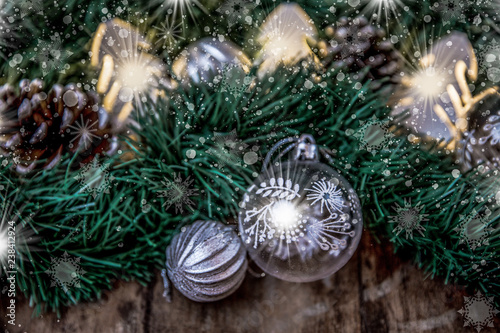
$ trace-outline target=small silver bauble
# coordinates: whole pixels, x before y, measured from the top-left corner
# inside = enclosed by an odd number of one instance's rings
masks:
[[[355,192],[344,177],[328,166],[319,162],[318,149],[312,137],[307,135],[301,137],[295,145],[295,156],[291,161],[275,163],[263,172],[256,181],[248,190],[244,197],[239,215],[240,233],[251,257],[259,267],[267,273],[283,280],[295,282],[307,282],[322,279],[334,273],[347,263],[358,246],[362,231],[362,218],[360,202]],[[266,161],[270,162],[269,155]]]
[[[249,73],[251,65],[250,60],[238,46],[229,41],[221,41],[218,39],[207,37],[199,40],[189,45],[175,60],[172,67],[174,73],[177,79],[185,86],[195,85],[195,86],[203,84],[210,86],[218,83],[222,81],[224,72],[235,67],[240,69],[245,73]]]
[[[247,265],[246,252],[239,237],[232,228],[220,222],[210,221],[198,221],[186,227],[181,233],[175,236],[166,251],[166,269],[163,273],[166,289],[170,287],[165,275],[180,292],[189,299],[199,302],[208,302],[220,300],[232,294],[241,284],[245,276]]]

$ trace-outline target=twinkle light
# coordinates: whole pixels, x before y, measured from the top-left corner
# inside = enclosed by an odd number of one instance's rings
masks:
[[[430,66],[431,67],[424,68],[414,75],[412,85],[418,91],[419,95],[425,99],[434,99],[440,96],[440,94],[443,90],[446,85],[446,78],[438,73],[434,67]]]
[[[402,85],[396,95],[393,114],[396,116],[404,112],[409,112],[409,117],[404,121],[416,134],[422,134],[431,138],[448,141],[457,137],[456,129],[453,124],[460,123],[463,128],[462,114],[457,112],[457,103],[461,98],[470,99],[470,93],[466,78],[467,77],[473,81],[477,78],[478,66],[472,47],[466,35],[462,33],[454,32],[435,41],[421,43],[413,43],[412,48],[401,51],[409,56],[405,59],[407,68],[403,77]]]
[[[140,62],[126,62],[119,70],[118,76],[122,82],[124,87],[130,88],[134,91],[145,91],[151,79],[152,75],[149,71],[145,70]]]
[[[155,29],[158,30],[158,34],[159,40],[155,43],[162,43],[164,49],[171,51],[178,40],[184,40],[185,38],[181,36],[182,30],[182,23],[176,24],[171,18],[167,17],[164,22],[160,23],[160,26],[154,26]]]
[[[193,9],[195,6],[199,8],[208,15],[208,12],[202,4],[197,0],[164,0],[163,4],[166,8],[170,9],[175,17],[180,14],[182,20],[187,14],[194,19],[194,14]]]
[[[424,53],[418,50],[412,54],[421,59],[417,62],[413,60],[410,65],[417,63],[418,67],[409,72],[402,81],[403,85],[396,94],[398,99],[393,108],[393,115],[397,116],[403,112],[409,111],[409,116],[404,121],[407,126],[418,134],[423,134],[430,138],[443,141],[443,145],[452,152],[462,150],[465,134],[469,127],[470,116],[478,103],[488,96],[498,94],[498,88],[494,87],[486,89],[474,96],[469,85],[469,81],[474,82],[478,77],[478,64],[473,48],[466,34],[459,32],[453,32],[435,42],[431,43],[430,49]]]
[[[448,97],[446,87],[453,82],[453,77],[448,74],[446,69],[435,67],[441,65],[436,63],[436,56],[431,52],[419,60],[419,65],[410,76],[405,77],[403,82],[411,91],[410,95],[400,101],[400,105],[415,107],[410,111],[417,112],[421,112],[427,109],[432,109],[434,105],[444,102],[448,102]]]
[[[104,95],[103,106],[108,112],[118,110],[119,120],[124,121],[133,109],[132,104],[134,100],[140,108],[141,102],[148,96],[155,98],[158,93],[158,87],[162,81],[164,67],[161,61],[147,52],[152,47],[136,29],[126,22],[116,19],[100,24],[93,41],[91,62],[93,66],[101,66],[101,71],[97,85],[97,92]]]
[[[259,73],[261,77],[267,73],[272,72],[276,69],[279,64],[289,65],[293,65],[306,58],[310,58],[314,63],[318,62],[307,41],[316,39],[317,35],[317,31],[310,18],[298,4],[290,4],[282,3],[266,18],[260,29],[260,33],[257,39],[262,48],[255,61],[260,64]]]
[[[379,23],[384,16],[387,26],[391,17],[394,17],[399,23],[399,18],[400,14],[399,12],[399,8],[404,8],[404,4],[402,0],[366,0],[367,3],[365,9],[362,11],[365,13],[371,13],[371,16],[377,20]]]
[[[0,225],[0,274],[4,270],[9,270],[5,267],[7,266],[9,237],[8,236],[9,218],[12,213],[12,208],[9,204],[8,200],[3,200],[0,206],[0,212],[1,216]]]

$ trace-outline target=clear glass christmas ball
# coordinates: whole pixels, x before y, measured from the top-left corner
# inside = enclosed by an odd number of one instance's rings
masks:
[[[322,279],[334,273],[344,266],[354,253],[359,243],[363,227],[360,203],[356,193],[346,179],[327,165],[314,161],[293,160],[282,163],[276,163],[257,179],[244,196],[239,215],[239,227],[242,238],[252,259],[265,272],[280,279],[293,282],[307,282]]]

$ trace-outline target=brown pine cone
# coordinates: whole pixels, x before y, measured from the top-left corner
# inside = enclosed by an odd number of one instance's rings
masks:
[[[343,17],[334,25],[329,26],[325,29],[325,33],[330,40],[329,42],[322,41],[319,46],[320,54],[323,58],[323,62],[326,67],[332,65],[336,68],[346,68],[351,72],[357,72],[368,66],[371,68],[367,73],[368,78],[374,80],[389,77],[393,83],[399,83],[399,76],[396,75],[401,64],[401,58],[398,54],[389,40],[384,40],[386,34],[384,29],[378,28],[372,25],[365,17],[361,16],[354,19]]]
[[[46,169],[53,168],[65,153],[76,154],[75,165],[92,161],[95,155],[107,153],[111,155],[117,148],[117,141],[112,132],[108,113],[100,107],[97,95],[83,92],[72,84],[66,86],[54,85],[47,94],[43,90],[43,81],[37,79],[31,81],[25,79],[20,82],[19,92],[10,85],[0,86],[0,156],[6,158],[3,163],[8,163],[9,159],[13,161],[19,173],[27,173],[39,167]]]

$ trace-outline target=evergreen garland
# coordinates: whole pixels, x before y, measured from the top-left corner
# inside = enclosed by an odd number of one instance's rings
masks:
[[[360,89],[350,80],[337,81],[337,70],[328,69],[323,76],[324,85],[303,86],[311,73],[280,68],[277,72],[258,81],[251,91],[237,98],[219,89],[201,87],[171,91],[169,98],[142,103],[144,115],[135,115],[137,126],[121,138],[123,149],[117,156],[99,162],[109,164],[110,192],[93,196],[83,192],[78,179],[79,171],[72,168],[72,156],[66,156],[56,168],[21,177],[11,171],[11,165],[3,163],[0,169],[0,196],[5,206],[16,207],[8,213],[17,215],[18,231],[34,241],[18,248],[18,287],[29,299],[37,314],[96,298],[117,279],[133,279],[145,284],[164,265],[165,249],[172,235],[183,225],[199,219],[213,219],[231,223],[236,218],[242,194],[258,174],[264,155],[280,139],[305,133],[313,134],[317,143],[333,152],[333,167],[341,172],[353,186],[361,199],[367,231],[394,242],[396,251],[411,254],[417,265],[428,271],[430,276],[441,276],[493,296],[500,295],[500,240],[498,212],[493,208],[490,225],[493,229],[489,243],[474,251],[460,242],[460,235],[454,229],[460,225],[459,215],[468,216],[473,210],[481,211],[495,203],[497,174],[486,175],[475,172],[459,174],[453,157],[437,149],[410,144],[404,134],[392,138],[386,149],[373,154],[360,148],[360,142],[354,134],[360,131],[364,123],[375,117],[381,121],[390,120],[397,134],[399,121],[389,118],[388,99],[369,89],[368,82]],[[11,39],[2,46],[2,81],[11,83],[43,75],[38,61],[31,61],[41,40],[49,41],[55,30],[64,38],[63,47],[73,54],[66,59],[70,66],[63,73],[52,71],[44,77],[48,84],[75,82],[90,84],[98,75],[88,62],[89,39],[107,12],[120,17],[147,29],[160,56],[170,60],[190,42],[204,35],[227,36],[253,55],[259,46],[250,42],[261,22],[279,2],[265,0],[251,11],[252,25],[239,24],[231,28],[215,11],[221,3],[214,0],[204,3],[205,10],[215,14],[207,17],[196,5],[183,23],[190,27],[173,52],[163,51],[152,27],[164,21],[166,8],[159,7],[160,2],[90,1],[85,5],[69,0],[63,5],[43,0],[43,14],[32,13],[22,16],[20,6],[10,2],[6,3],[4,17],[14,17]],[[492,30],[496,30],[497,14],[484,15],[484,8],[468,0],[466,16],[454,18],[444,28],[439,20],[444,13],[431,9],[435,1],[411,1],[398,19],[403,23],[383,27],[403,41],[410,37],[421,43],[423,31],[409,32],[406,27],[419,28],[424,16],[431,15],[436,38],[450,30],[465,30],[476,47]],[[261,160],[253,165],[228,164],[220,169],[218,157],[210,152],[217,148],[213,132],[230,133],[233,129],[244,144],[255,148]],[[66,291],[52,287],[48,273],[52,258],[65,254],[81,258],[81,286]],[[300,0],[299,4],[307,11],[319,29],[334,22],[341,16],[357,16],[363,8],[353,8],[342,0],[312,1]],[[426,229],[423,234],[414,232],[412,237],[394,231],[396,225],[389,220],[396,214],[395,205],[404,206],[407,201],[417,205],[427,219],[420,224]],[[175,177],[192,181],[190,186],[198,192],[190,197],[192,204],[181,212],[161,195],[165,181],[175,182]],[[16,53],[23,56],[22,62],[12,67],[10,63]],[[471,20],[478,14],[484,17],[480,28]],[[65,24],[63,17],[70,15],[71,24]],[[186,156],[188,151],[197,153],[193,159]]]

